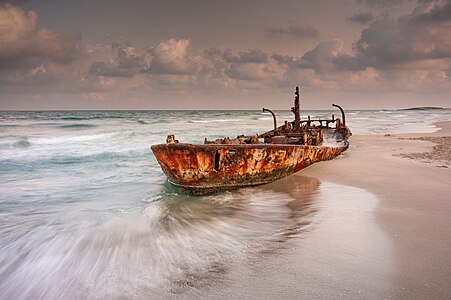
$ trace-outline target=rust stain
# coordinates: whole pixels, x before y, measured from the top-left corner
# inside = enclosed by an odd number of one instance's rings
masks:
[[[265,109],[273,115],[274,123],[274,129],[258,136],[239,136],[234,139],[226,138],[213,141],[205,140],[204,144],[191,144],[179,143],[173,135],[169,135],[166,144],[154,145],[151,148],[161,167],[171,183],[181,187],[185,191],[192,194],[203,195],[223,190],[268,183],[292,174],[314,163],[332,159],[348,148],[347,137],[351,134],[345,123],[338,119],[312,120],[309,116],[306,121],[299,118],[299,93],[297,88],[294,108],[295,122],[286,122],[281,127],[276,127],[276,118],[272,111]],[[332,146],[322,146],[324,134],[335,137],[339,144]],[[341,109],[343,121],[345,120],[342,108],[334,104]],[[335,129],[329,126],[335,123]]]
[[[272,144],[254,145],[198,145],[174,143],[170,144],[153,145],[152,149],[164,172],[172,183],[181,187],[194,194],[206,194],[221,190],[268,183],[294,173],[318,161],[331,160],[348,147],[333,147],[302,145],[276,145]]]

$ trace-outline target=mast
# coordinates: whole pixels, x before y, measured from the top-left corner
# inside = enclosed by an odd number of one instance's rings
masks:
[[[295,123],[295,131],[298,132],[300,131],[300,102],[299,91],[299,87],[296,87],[294,105]]]

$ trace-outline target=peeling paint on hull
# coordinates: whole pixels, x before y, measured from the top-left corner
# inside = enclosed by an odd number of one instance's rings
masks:
[[[299,87],[296,87],[294,105],[291,109],[296,119],[292,122],[285,121],[284,125],[278,127],[275,113],[269,109],[263,108],[262,112],[269,112],[273,117],[274,129],[260,135],[248,136],[241,135],[234,139],[226,138],[213,141],[205,140],[203,145],[179,143],[172,134],[167,137],[166,144],[154,145],[151,148],[163,171],[171,183],[180,187],[187,193],[203,195],[224,190],[269,183],[292,174],[316,162],[333,159],[348,148],[347,138],[352,134],[346,125],[344,110],[338,105],[332,103],[332,106],[339,108],[343,119],[335,118],[333,114],[331,119],[311,119],[309,115],[304,121],[300,119],[300,100]],[[322,146],[323,136],[332,137],[338,143],[333,146]],[[331,127],[334,123],[336,128]]]
[[[161,167],[171,183],[180,187],[187,193],[199,195],[203,195],[229,189],[265,184],[290,175],[316,162],[332,159],[348,148],[348,143],[345,141],[343,146],[336,147],[303,145],[271,144],[260,144],[220,145],[216,144],[200,145],[177,143],[154,145],[151,148]]]

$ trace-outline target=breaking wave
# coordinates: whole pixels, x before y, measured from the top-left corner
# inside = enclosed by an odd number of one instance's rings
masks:
[[[4,141],[1,143],[0,144],[0,149],[8,149],[23,148],[27,148],[31,146],[31,144],[27,137],[22,137],[15,140]]]
[[[20,139],[16,142],[14,144],[15,147],[22,148],[26,148],[31,146],[31,144],[28,140],[27,138],[22,138]]]
[[[119,134],[118,132],[111,132],[107,133],[103,133],[87,135],[66,135],[62,136],[42,137],[38,137],[29,139],[32,144],[47,145],[61,144],[79,142],[102,140],[107,139]]]

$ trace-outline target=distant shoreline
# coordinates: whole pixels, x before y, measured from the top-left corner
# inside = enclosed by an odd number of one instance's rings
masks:
[[[414,111],[431,110],[447,110],[451,108],[437,107],[411,107],[413,108],[408,108],[398,109],[396,110],[405,111]]]

